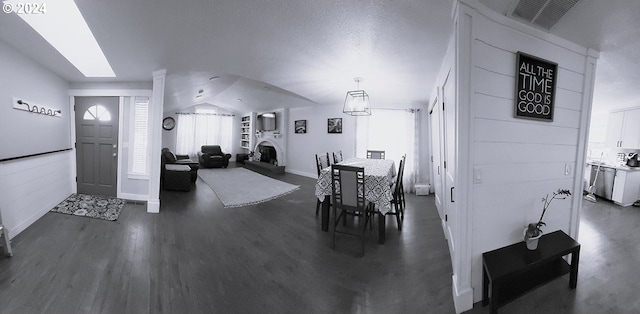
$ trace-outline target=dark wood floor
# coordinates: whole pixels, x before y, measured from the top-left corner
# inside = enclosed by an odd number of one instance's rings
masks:
[[[117,223],[50,212],[13,239],[14,258],[0,257],[0,313],[329,313],[454,313],[451,291],[451,265],[447,247],[432,197],[408,195],[405,225],[401,232],[397,230],[393,217],[387,217],[387,243],[378,246],[376,227],[368,235],[365,256],[360,259],[357,239],[339,238],[336,251],[331,249],[331,233],[320,232],[320,217],[315,215],[314,180],[286,173],[278,179],[301,186],[300,190],[275,200],[248,207],[225,209],[215,195],[203,181],[198,180],[192,192],[161,192],[161,214],[147,214],[143,205],[127,204]]]
[[[640,237],[640,207],[620,207],[609,201],[598,198],[597,203],[584,202],[581,214],[580,233],[578,241],[581,245],[580,261],[577,288],[573,290],[568,289],[569,281],[568,274],[530,292],[499,309],[499,313],[535,314],[540,313],[594,314],[609,313],[640,313],[640,246],[637,241]],[[479,301],[471,311],[465,312],[467,314],[489,313],[489,307],[483,307]]]

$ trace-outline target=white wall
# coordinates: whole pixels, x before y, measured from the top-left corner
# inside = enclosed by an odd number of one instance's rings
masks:
[[[296,108],[289,109],[289,119],[290,126],[286,135],[287,139],[287,161],[286,172],[288,172],[313,178],[317,178],[317,172],[315,166],[315,154],[323,154],[328,152],[331,158],[332,152],[336,152],[341,150],[344,158],[348,158],[355,157],[355,118],[342,112],[342,105],[337,106],[320,106]],[[341,134],[329,134],[327,131],[327,118],[343,118],[342,123],[343,129]],[[293,125],[296,120],[307,120],[307,133],[301,134],[296,134]]]
[[[0,207],[4,224],[10,232],[10,237],[14,237],[71,194],[75,186],[71,174],[71,163],[75,156],[72,151],[55,153],[4,162],[0,162]],[[0,98],[3,108],[12,108],[12,98],[18,93],[24,97],[43,104],[48,103],[51,107],[62,108],[62,114],[69,116],[69,99],[67,95],[68,83],[32,60],[0,41],[0,67],[2,71],[0,78]],[[12,119],[13,114],[24,114],[33,115],[36,122],[38,118],[57,119],[61,118],[44,117],[18,110],[11,109],[3,114],[3,123],[0,132],[6,132],[10,134],[16,132],[29,132],[30,125],[22,123],[16,124],[17,119]],[[11,144],[6,142],[0,143],[0,149],[4,149]],[[22,145],[39,145],[37,138],[33,141]],[[66,135],[71,137],[68,117],[65,122],[69,131]]]
[[[461,158],[459,162],[468,163],[467,171],[462,170],[458,178],[458,185],[468,185],[467,207],[459,208],[469,234],[462,244],[471,252],[470,261],[461,260],[463,267],[471,267],[471,283],[474,301],[481,301],[482,289],[481,253],[523,240],[521,231],[528,223],[537,221],[542,210],[541,198],[559,188],[571,190],[575,195],[570,199],[555,201],[545,216],[545,233],[560,229],[577,238],[582,186],[582,168],[586,148],[595,64],[597,53],[538,30],[523,25],[481,8],[477,10],[462,3],[458,17],[466,21],[458,39],[458,65],[469,65],[458,78],[469,90],[458,90],[459,98],[458,103],[459,117],[468,117],[469,125],[459,125],[459,146],[469,150],[467,161]],[[554,122],[546,122],[513,118],[516,53],[519,51],[558,63]],[[477,6],[477,1],[464,1]]]

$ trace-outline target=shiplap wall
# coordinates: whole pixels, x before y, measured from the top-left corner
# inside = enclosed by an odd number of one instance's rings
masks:
[[[37,153],[48,151],[43,147],[48,147],[48,137],[36,137],[28,142],[18,142],[19,137],[11,136],[21,132],[30,132],[31,129],[45,126],[51,121],[64,124],[55,126],[56,130],[65,130],[69,131],[53,133],[61,137],[68,145],[60,148],[70,148],[70,122],[73,116],[69,109],[68,82],[0,40],[0,63],[2,70],[0,77],[0,101],[7,111],[3,116],[2,132],[9,135],[0,141],[0,149],[6,150],[12,147],[36,148]],[[72,178],[70,167],[75,156],[73,150],[9,161],[0,162],[0,207],[4,224],[9,231],[12,238],[32,224],[54,206],[70,195],[75,185]],[[53,108],[61,108],[64,119],[36,115],[11,108],[11,97],[23,97],[39,103],[49,104]],[[25,124],[22,118],[16,119],[18,115],[23,115],[28,119]],[[23,155],[14,152],[5,155]]]
[[[477,14],[474,18],[474,29],[471,47],[473,51],[471,75],[471,147],[473,179],[471,185],[472,205],[472,286],[474,290],[474,301],[481,300],[482,286],[481,253],[523,240],[522,232],[527,223],[537,221],[542,211],[541,199],[559,188],[574,190],[575,176],[580,174],[579,161],[581,141],[585,141],[582,122],[583,104],[584,90],[587,54],[587,49],[578,49],[573,45],[562,46],[561,41],[552,41],[520,31]],[[558,63],[554,121],[550,122],[514,118],[516,55],[519,51]],[[547,225],[544,230],[548,232],[561,229],[569,234],[572,214],[581,195],[577,194],[568,200],[555,200],[543,218]]]
[[[0,163],[0,208],[2,212],[3,224],[9,229],[11,239],[21,232],[45,214],[51,209],[71,194],[75,183],[71,179],[71,169],[72,161],[75,156],[72,150],[5,162]]]

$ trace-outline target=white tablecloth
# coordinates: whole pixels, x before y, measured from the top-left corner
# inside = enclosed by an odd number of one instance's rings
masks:
[[[359,167],[363,167],[365,176],[365,199],[370,202],[374,203],[379,211],[385,214],[391,209],[390,202],[393,198],[391,185],[396,174],[395,163],[393,160],[370,159],[356,158],[351,158],[337,164]],[[323,201],[326,195],[331,195],[331,182],[330,167],[323,168],[316,184],[316,191],[315,193],[319,200]]]

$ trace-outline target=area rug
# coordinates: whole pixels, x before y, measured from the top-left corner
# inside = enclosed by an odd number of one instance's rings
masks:
[[[118,217],[126,202],[125,200],[112,197],[87,195],[83,194],[73,194],[52,209],[51,212],[54,212],[87,217],[113,221],[117,220]]]
[[[226,208],[235,207],[239,207],[256,204],[272,200],[295,191],[301,187],[271,178],[243,168],[225,168],[223,169],[199,169],[198,175],[216,194]]]

